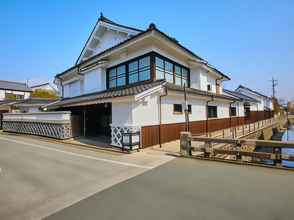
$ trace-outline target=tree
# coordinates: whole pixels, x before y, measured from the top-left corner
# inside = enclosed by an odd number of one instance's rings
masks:
[[[58,99],[59,97],[57,93],[53,91],[42,89],[36,89],[31,95],[32,98],[38,98],[53,99]]]
[[[284,109],[284,108],[279,102],[276,98],[272,98],[273,102],[274,112],[276,114],[280,114],[278,113],[283,114],[285,112]]]

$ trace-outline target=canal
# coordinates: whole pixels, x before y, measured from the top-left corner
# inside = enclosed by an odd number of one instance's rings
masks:
[[[283,135],[281,139],[283,141],[294,141],[294,125],[292,124],[290,125],[289,125],[287,130],[283,133]],[[283,154],[287,154],[294,155],[294,149],[293,149],[285,148],[287,149],[283,149],[282,152]],[[294,162],[284,161],[282,161],[282,165],[288,167],[294,167]]]
[[[273,136],[272,136],[271,140],[280,141],[286,141],[284,142],[290,141],[294,141],[294,125],[292,124],[290,124],[287,129],[288,130],[282,131],[283,132],[277,130],[275,131]],[[255,148],[255,152],[260,152],[273,153],[274,151],[274,149],[270,147],[258,146]],[[255,159],[255,161],[269,165],[274,165],[274,161],[270,159]],[[294,162],[290,161],[282,160],[282,166],[294,168]],[[282,154],[294,155],[294,149],[287,148],[283,148],[282,150]]]

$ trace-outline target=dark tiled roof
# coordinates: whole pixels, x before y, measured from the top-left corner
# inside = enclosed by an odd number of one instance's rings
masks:
[[[39,87],[49,85],[51,84],[48,82],[46,83],[39,84],[31,86],[29,87],[31,88]]]
[[[80,96],[71,98],[65,98],[57,102],[50,105],[46,106],[48,109],[52,109],[56,108],[69,106],[79,104],[81,104],[98,100],[113,98],[126,96],[130,96],[135,95],[152,88],[162,84],[166,82],[163,80],[159,80],[153,82],[149,81],[135,85],[132,85],[119,88],[105,90],[100,92],[93,93]]]
[[[247,90],[258,95],[266,98],[271,98],[267,96],[256,91],[242,85],[238,85],[240,86],[236,89],[240,89],[239,88]]]
[[[6,100],[0,101],[0,105],[11,106],[13,106],[18,107],[28,105],[35,105],[40,106],[47,105],[53,102],[55,102],[58,100],[49,99],[31,98],[27,99],[21,100]]]
[[[9,90],[18,91],[29,92],[33,91],[26,85],[28,84],[23,83],[8,81],[0,80],[0,89]]]
[[[40,106],[49,104],[58,101],[55,99],[50,99],[34,98],[30,98],[28,99],[22,100],[15,103],[14,106],[18,106],[29,105],[38,105]]]
[[[221,94],[217,94],[200,90],[192,88],[186,88],[186,92],[192,94],[203,96],[211,97],[223,99],[231,100],[235,100],[236,101],[240,99],[229,96]],[[171,90],[178,91],[184,92],[184,88],[180,86],[175,85],[170,83],[166,83],[166,87]]]
[[[224,92],[228,94],[238,98],[242,100],[242,101],[255,102],[259,102],[259,101],[243,94],[239,92],[235,91],[227,90],[228,89],[223,89]]]
[[[99,17],[98,21],[102,21],[116,26],[124,28],[129,29],[140,32],[143,32],[143,30],[128,26],[120,24],[117,23],[107,18],[101,14],[100,19]]]

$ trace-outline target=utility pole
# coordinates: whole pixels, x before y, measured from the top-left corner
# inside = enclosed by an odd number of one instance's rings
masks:
[[[278,84],[278,80],[274,79],[274,78],[273,76],[271,80],[272,86],[272,97],[275,98],[276,94],[276,87]]]
[[[187,99],[186,86],[184,82],[184,97],[185,105],[184,109],[185,115],[185,131],[189,131],[189,119],[188,104]]]

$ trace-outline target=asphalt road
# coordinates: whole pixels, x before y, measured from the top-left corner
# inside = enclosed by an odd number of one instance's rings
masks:
[[[273,169],[249,166],[244,166],[208,161],[201,161],[190,159],[181,159],[179,158],[112,187],[94,195],[46,218],[46,220],[89,220],[95,219],[104,220],[108,219],[115,220],[144,219],[148,220],[152,219],[169,220],[173,219],[177,220],[196,219],[205,220],[216,219],[237,220],[241,219],[276,220],[293,219],[294,197],[294,173],[290,171],[275,170]]]
[[[119,153],[112,153],[82,148],[66,145],[45,142],[41,140],[1,134],[0,137],[0,219],[6,220],[15,219],[40,219],[50,215],[86,198],[115,184],[119,183],[153,168],[173,158],[167,156],[143,152],[128,155]]]

